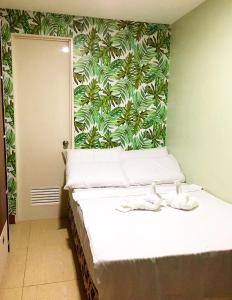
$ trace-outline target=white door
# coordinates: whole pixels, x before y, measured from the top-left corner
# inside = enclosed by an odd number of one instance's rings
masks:
[[[64,184],[64,161],[62,156],[63,146],[63,141],[69,141],[69,147],[72,147],[72,135],[73,131],[72,112],[72,84],[71,39],[50,38],[34,36],[26,36],[14,35],[12,39],[15,113],[16,143],[17,190],[17,219],[20,220],[57,217],[65,214],[66,200],[62,188]]]

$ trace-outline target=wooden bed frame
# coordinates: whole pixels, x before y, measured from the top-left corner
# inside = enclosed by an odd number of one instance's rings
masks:
[[[88,300],[99,300],[98,292],[94,284],[90,274],[88,268],[83,250],[79,237],[76,227],[72,210],[69,203],[69,216],[70,224],[74,242],[75,244],[75,249],[77,254],[78,262],[80,267],[81,273],[83,279],[84,287],[86,294]]]

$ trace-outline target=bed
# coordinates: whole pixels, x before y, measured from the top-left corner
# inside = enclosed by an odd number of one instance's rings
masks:
[[[170,207],[163,207],[157,211],[131,211],[127,213],[122,213],[116,209],[122,200],[131,197],[148,194],[150,188],[150,184],[137,185],[120,187],[103,187],[75,188],[70,191],[70,216],[78,257],[80,263],[88,299],[93,300],[166,300],[232,299],[232,206],[211,195],[196,185],[183,184],[183,190],[197,199],[199,207],[190,211],[177,210]],[[175,188],[173,184],[165,183],[159,185],[158,192],[162,195],[172,192]]]

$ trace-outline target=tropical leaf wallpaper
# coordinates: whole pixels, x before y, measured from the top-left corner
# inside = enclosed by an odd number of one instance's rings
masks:
[[[121,145],[127,149],[150,148],[165,144],[169,61],[170,29],[168,25],[123,21],[119,21],[45,13],[0,9],[3,63],[7,147],[8,181],[10,212],[14,214],[16,210],[16,177],[14,119],[14,108],[11,47],[11,33],[18,33],[57,36],[67,36],[73,38],[73,81],[74,103],[75,147],[80,148],[106,148]]]

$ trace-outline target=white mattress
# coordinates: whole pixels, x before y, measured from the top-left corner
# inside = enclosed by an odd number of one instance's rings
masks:
[[[96,285],[93,261],[92,254],[90,247],[89,239],[84,225],[83,216],[82,212],[79,206],[72,196],[72,195],[71,191],[69,196],[70,200],[70,205],[73,213],[74,219],[78,233],[81,243],[84,252],[87,265],[92,279],[96,287]]]
[[[232,247],[232,205],[224,202],[201,190],[196,186],[184,185],[184,189],[197,198],[199,205],[197,209],[187,212],[165,207],[158,212],[144,211],[134,211],[126,213],[121,213],[115,209],[122,200],[128,196],[148,193],[149,187],[91,189],[85,190],[75,190],[72,196],[72,208],[79,219],[76,223],[91,275],[98,290],[100,300],[136,300],[179,299],[202,299],[210,293],[217,296],[220,291],[220,284],[215,282],[219,275],[210,271],[212,266],[214,272],[223,267],[224,284],[228,277],[232,280],[232,261],[230,251]],[[175,188],[171,185],[163,185],[158,189],[160,193],[170,191]],[[232,289],[224,288],[225,296],[232,296]]]

